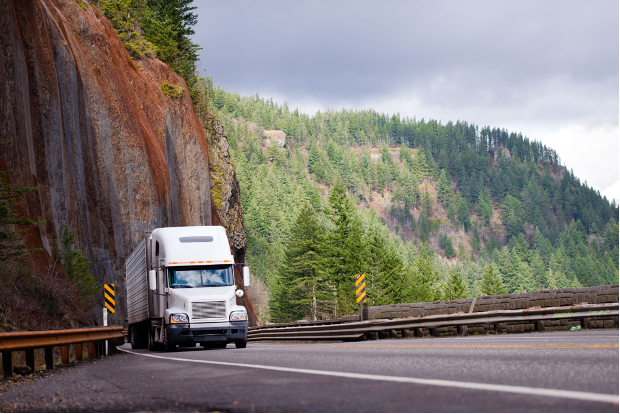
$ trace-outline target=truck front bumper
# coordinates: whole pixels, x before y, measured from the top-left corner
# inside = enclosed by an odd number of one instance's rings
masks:
[[[167,324],[166,329],[167,338],[171,343],[183,346],[193,346],[197,343],[219,342],[220,343],[242,342],[247,340],[248,321],[242,321],[241,322],[209,323]]]

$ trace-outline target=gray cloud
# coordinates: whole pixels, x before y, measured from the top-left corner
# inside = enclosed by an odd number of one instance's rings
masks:
[[[198,20],[194,41],[202,46],[200,66],[227,90],[272,97],[312,114],[319,108],[374,108],[380,111],[447,121],[459,119],[482,125],[505,127],[520,126],[524,134],[544,142],[546,137],[529,134],[543,131],[550,136],[586,139],[602,125],[614,133],[604,135],[617,141],[618,120],[619,6],[617,1],[380,1],[202,1],[196,1]],[[615,166],[604,180],[598,173],[583,178],[604,188],[611,179],[618,180],[618,156],[608,152],[601,154],[603,161]],[[558,138],[556,148],[570,160],[573,146]],[[558,133],[569,128],[575,133]]]
[[[195,41],[202,45],[201,66],[226,88],[248,93],[270,89],[274,94],[331,101],[344,98],[355,100],[368,96],[389,94],[400,89],[424,85],[438,76],[444,76],[451,82],[463,82],[475,88],[492,90],[503,82],[515,87],[540,79],[563,76],[575,82],[587,83],[609,78],[618,79],[618,6],[617,2],[465,2],[366,2],[352,1],[322,2],[235,2],[197,2],[199,20]]]

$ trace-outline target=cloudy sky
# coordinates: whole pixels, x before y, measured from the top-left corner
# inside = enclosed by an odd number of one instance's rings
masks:
[[[329,108],[374,109],[378,111],[425,119],[434,118],[443,122],[463,120],[482,126],[489,125],[520,132],[557,150],[563,162],[580,178],[609,198],[620,199],[619,166],[619,7],[617,1],[392,1],[201,1],[196,1],[198,19],[194,41],[203,47],[199,66],[226,90],[248,95],[256,93],[310,114]]]

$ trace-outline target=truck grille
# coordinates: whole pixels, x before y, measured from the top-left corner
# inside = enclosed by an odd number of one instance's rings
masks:
[[[210,301],[208,302],[192,302],[192,315],[193,319],[220,319],[225,318],[226,314],[226,305],[224,301]]]

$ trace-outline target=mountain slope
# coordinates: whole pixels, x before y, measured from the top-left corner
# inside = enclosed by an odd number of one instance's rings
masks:
[[[511,292],[549,288],[618,283],[618,207],[584,184],[563,166],[554,150],[521,135],[490,127],[481,128],[461,121],[449,124],[390,116],[372,111],[327,111],[308,116],[256,96],[242,97],[212,85],[208,79],[204,83],[210,103],[226,127],[241,187],[248,241],[248,260],[264,278],[274,296],[270,307],[264,304],[261,312],[266,316],[287,300],[283,283],[293,290],[305,279],[305,290],[334,281],[327,275],[307,286],[308,276],[293,275],[288,262],[307,257],[308,250],[292,256],[292,243],[309,232],[299,226],[300,213],[307,204],[314,206],[329,238],[337,228],[327,220],[331,206],[327,199],[337,183],[342,184],[355,204],[364,229],[358,237],[365,238],[376,249],[388,246],[384,253],[394,252],[402,263],[396,267],[376,271],[377,288],[369,294],[370,303],[390,303],[405,298],[412,300],[449,298],[460,278],[467,285],[460,295],[471,296],[483,294],[481,277],[490,263],[500,273],[504,287]],[[317,299],[300,292],[298,303],[308,317],[313,312],[309,304]],[[332,272],[327,248],[324,261],[314,269],[314,274]],[[408,288],[421,283],[429,284],[429,294],[409,292]],[[393,280],[397,287],[380,286],[394,271],[401,276]],[[414,280],[405,275],[418,273],[422,279]],[[359,272],[373,265],[359,263]],[[287,318],[280,311],[273,319]],[[432,266],[423,263],[430,254]],[[317,317],[329,317],[329,310]]]

